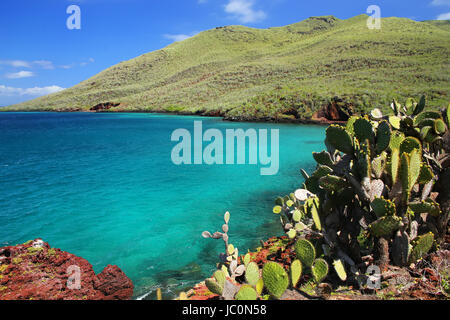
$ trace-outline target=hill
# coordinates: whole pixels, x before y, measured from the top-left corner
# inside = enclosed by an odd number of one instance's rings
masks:
[[[184,41],[174,43],[164,48],[115,65],[69,89],[5,108],[2,110],[55,110],[59,111],[88,110],[97,105],[109,102],[114,103],[101,105],[97,110],[120,111],[148,111],[213,114],[252,118],[271,117],[283,117],[310,118],[313,113],[336,96],[359,110],[365,110],[372,106],[386,106],[393,97],[402,100],[410,96],[426,95],[430,107],[448,104],[449,84],[450,31],[447,23],[434,21],[418,22],[404,18],[383,18],[381,30],[371,30],[366,27],[367,15],[362,15],[345,20],[341,20],[332,16],[312,17],[296,24],[266,29],[257,29],[240,26],[228,26],[206,31]]]

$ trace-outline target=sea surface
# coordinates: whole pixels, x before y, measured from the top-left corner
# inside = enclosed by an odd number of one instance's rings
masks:
[[[156,287],[161,287],[167,298],[211,275],[224,246],[222,241],[201,238],[201,233],[206,230],[213,232],[221,230],[225,211],[231,212],[229,239],[243,253],[259,246],[260,240],[283,233],[278,218],[272,212],[275,197],[292,192],[302,184],[301,168],[312,172],[314,165],[311,152],[323,150],[324,127],[305,125],[225,122],[218,118],[145,114],[43,113],[0,113],[0,246],[19,244],[31,239],[42,238],[52,246],[85,258],[100,272],[109,264],[118,265],[135,283],[135,298],[153,299]],[[278,175],[263,177],[260,173],[261,165],[175,165],[171,159],[172,148],[178,143],[170,141],[173,130],[184,128],[192,132],[194,121],[202,121],[204,130],[215,127],[223,132],[227,129],[279,129],[280,165]]]

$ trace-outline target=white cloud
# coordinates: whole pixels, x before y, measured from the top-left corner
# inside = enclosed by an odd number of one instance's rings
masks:
[[[192,32],[194,33],[186,34],[164,34],[164,37],[175,42],[177,42],[185,40],[192,37],[193,36],[194,36],[199,33],[197,32]]]
[[[225,7],[225,12],[232,14],[236,18],[242,23],[252,23],[261,21],[265,19],[267,15],[264,11],[260,10],[256,10],[253,8],[254,0],[229,0],[228,4]]]
[[[6,78],[12,79],[16,79],[32,77],[35,75],[33,72],[29,71],[20,71],[18,72],[5,74]]]
[[[450,0],[433,0],[431,3],[431,5],[436,6],[450,6]]]
[[[2,60],[1,59],[0,64],[7,65],[13,67],[21,67],[30,68],[31,66],[29,62],[20,60]]]
[[[445,13],[441,14],[435,19],[440,20],[450,20],[450,12]]]
[[[93,63],[96,61],[92,58],[87,59],[89,60],[80,63],[80,66],[84,67],[85,66],[89,64],[89,63]]]
[[[61,87],[55,85],[44,87],[22,88],[11,87],[3,85],[0,85],[0,96],[41,96],[57,92],[66,89]]]
[[[36,60],[38,61],[33,61],[33,65],[34,64],[44,69],[54,69],[54,66],[52,62],[51,61],[43,60]]]

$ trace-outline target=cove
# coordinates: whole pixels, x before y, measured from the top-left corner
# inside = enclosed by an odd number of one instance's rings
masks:
[[[298,170],[302,168],[311,173],[315,165],[311,152],[324,150],[325,127],[283,124],[225,122],[218,118],[140,114],[46,113],[0,113],[0,246],[12,245],[40,237],[55,247],[87,259],[98,273],[108,264],[118,265],[135,283],[135,297],[149,294],[146,298],[152,298],[154,289],[161,287],[166,296],[203,280],[212,274],[224,245],[218,241],[204,240],[200,234],[205,230],[219,230],[225,211],[231,212],[229,239],[242,252],[255,247],[269,236],[282,234],[279,222],[272,212],[274,199],[300,187],[303,180]],[[236,165],[216,166],[205,165],[177,166],[171,160],[171,133],[178,128],[192,128],[195,121],[202,121],[204,130],[217,129],[224,133],[229,129],[279,130],[279,170],[277,175],[260,175],[261,164],[249,166]]]

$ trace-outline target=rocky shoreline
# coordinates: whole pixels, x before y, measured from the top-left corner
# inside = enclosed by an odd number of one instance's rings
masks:
[[[132,298],[134,286],[132,282],[119,267],[108,265],[100,274],[95,274],[92,265],[86,260],[69,253],[53,248],[41,238],[19,245],[0,248],[0,300],[128,300]]]

